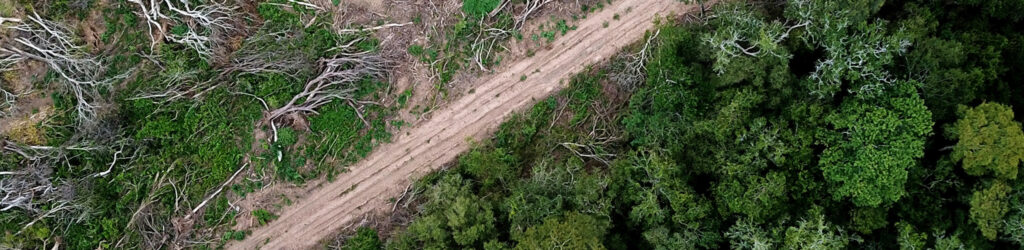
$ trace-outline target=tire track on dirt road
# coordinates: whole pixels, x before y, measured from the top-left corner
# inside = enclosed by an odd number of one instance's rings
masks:
[[[348,172],[339,174],[334,182],[325,184],[307,197],[284,209],[279,218],[257,229],[243,241],[230,244],[229,249],[302,249],[313,248],[340,229],[359,221],[366,213],[382,213],[390,210],[389,198],[400,196],[409,183],[453,160],[470,146],[469,140],[485,140],[511,113],[523,109],[563,88],[563,81],[582,71],[586,66],[597,63],[616,54],[624,47],[643,38],[645,31],[654,28],[653,18],[674,13],[684,13],[699,7],[681,3],[677,0],[618,0],[579,23],[577,29],[556,40],[551,48],[497,70],[498,73],[482,76],[474,92],[463,96],[442,109],[434,112],[434,116],[405,131],[400,131],[392,143],[380,145],[366,158],[350,167]],[[520,81],[521,75],[527,75],[527,80]],[[613,20],[615,15],[619,15],[619,20]]]

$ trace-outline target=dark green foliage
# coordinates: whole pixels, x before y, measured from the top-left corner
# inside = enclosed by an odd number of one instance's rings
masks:
[[[984,175],[991,175],[1003,179],[1016,179],[1019,167],[1024,157],[1024,132],[1020,123],[1014,120],[1014,113],[1009,107],[996,103],[983,103],[977,107],[969,109],[962,106],[962,118],[952,125],[947,133],[954,139],[958,139],[951,155],[952,160],[960,162],[966,173],[977,176]]]
[[[824,143],[828,146],[822,154],[819,163],[825,177],[833,186],[831,190],[834,198],[850,198],[853,203],[859,206],[875,206],[895,202],[904,195],[904,184],[907,180],[908,169],[917,166],[916,160],[924,155],[924,138],[932,131],[931,114],[924,105],[924,101],[918,97],[915,83],[897,83],[885,96],[875,99],[850,98],[839,106],[839,110],[825,118],[833,127],[834,132],[827,132]]]
[[[460,162],[460,169],[470,176],[480,181],[481,189],[492,189],[506,186],[517,177],[518,170],[515,158],[500,148],[488,151],[482,150],[473,150],[466,154]]]
[[[571,213],[562,218],[551,217],[545,220],[544,223],[538,226],[527,229],[525,233],[517,239],[518,243],[515,248],[518,249],[553,249],[557,248],[576,249],[604,249],[602,242],[606,230],[608,226],[607,222],[601,221],[591,216],[583,215],[575,213]]]
[[[260,225],[264,225],[269,222],[277,218],[277,215],[263,209],[259,209],[252,211],[252,213],[256,220]]]
[[[471,193],[469,183],[457,175],[446,175],[439,180],[434,189],[430,190],[427,195],[431,198],[426,206],[426,210],[423,218],[415,221],[410,225],[405,233],[399,236],[399,239],[392,243],[388,248],[411,249],[434,249],[480,247],[486,242],[496,236],[495,223],[495,217],[491,203]]]
[[[1014,189],[1018,190],[1008,198],[1010,204],[1008,215],[1004,219],[1004,225],[1001,230],[1002,238],[1019,245],[1024,245],[1024,192],[1019,191],[1023,188],[1019,186]]]
[[[486,15],[497,7],[502,2],[499,0],[463,0],[462,11],[469,15],[475,19],[477,19]]]
[[[859,207],[861,208],[856,208],[851,212],[852,228],[853,229],[863,234],[870,234],[875,230],[883,228],[889,224],[887,216],[889,210],[885,207]]]
[[[361,227],[356,230],[356,235],[346,241],[344,245],[341,249],[346,250],[375,250],[382,249],[383,245],[380,240],[376,231],[370,228],[365,227]]]
[[[1021,12],[1003,11],[1021,6],[1011,1],[790,1],[784,7],[730,3],[721,5],[707,26],[663,26],[646,66],[646,82],[632,90],[629,98],[609,99],[612,86],[603,73],[616,71],[616,64],[575,77],[568,89],[502,124],[496,136],[460,158],[455,170],[441,173],[442,179],[458,177],[462,185],[458,190],[431,178],[424,184],[430,194],[425,203],[454,202],[468,193],[490,203],[495,222],[485,238],[473,242],[478,247],[546,248],[552,240],[572,239],[573,248],[652,249],[890,249],[1017,249],[1024,240],[1024,184],[1019,177],[1020,108],[1023,78],[1009,72],[1024,71],[1024,49],[1019,49]],[[401,237],[389,239],[389,246],[415,248],[410,239],[440,239],[442,248],[460,247],[444,213],[427,208]],[[607,163],[567,151],[564,142],[595,142],[603,130],[620,139],[596,146],[594,152],[608,153]],[[595,121],[594,103],[610,103],[612,118]],[[755,55],[714,45],[734,43]],[[549,35],[540,32],[533,37],[535,41]],[[730,41],[736,33],[745,38]]]
[[[818,209],[813,209],[810,213],[799,221],[796,226],[788,227],[785,231],[785,236],[783,246],[787,249],[804,249],[808,250],[817,249],[843,249],[850,243],[850,239],[845,234],[842,229],[835,226],[826,221],[824,217]]]

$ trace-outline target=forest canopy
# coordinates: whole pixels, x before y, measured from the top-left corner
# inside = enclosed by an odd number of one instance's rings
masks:
[[[418,214],[405,229],[384,237],[387,249],[502,248],[533,249],[559,246],[577,249],[691,249],[695,248],[782,249],[898,248],[905,249],[1012,249],[1024,247],[1024,179],[1019,177],[1024,151],[1021,111],[1024,107],[1024,82],[1016,73],[1024,69],[1023,1],[884,1],[862,0],[826,1],[791,0],[778,2],[722,1],[695,22],[665,21],[650,47],[644,83],[632,90],[614,80],[628,65],[613,61],[576,76],[566,90],[502,125],[495,137],[475,147],[448,170],[421,179],[416,189],[426,194],[413,209]]]

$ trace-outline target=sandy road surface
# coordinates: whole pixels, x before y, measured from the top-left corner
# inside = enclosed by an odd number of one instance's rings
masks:
[[[551,49],[538,52],[533,56],[499,69],[497,73],[481,77],[474,93],[466,95],[434,113],[433,117],[398,135],[392,143],[381,145],[365,159],[350,167],[350,171],[339,175],[333,183],[326,184],[304,199],[285,209],[278,219],[256,230],[243,241],[229,245],[230,249],[304,249],[316,247],[319,242],[344,227],[360,221],[366,213],[390,211],[389,198],[400,196],[410,182],[454,159],[469,147],[468,138],[482,140],[492,133],[505,118],[515,111],[525,108],[564,87],[560,80],[567,79],[590,65],[612,56],[625,46],[642,38],[646,30],[654,28],[652,21],[657,15],[664,16],[672,12],[681,13],[697,8],[693,5],[684,5],[675,0],[619,0],[600,12],[592,14],[578,25],[578,29],[556,40]],[[529,76],[525,81],[519,81],[522,75]],[[621,15],[619,20],[612,20],[615,14]],[[602,27],[606,21],[610,26]]]

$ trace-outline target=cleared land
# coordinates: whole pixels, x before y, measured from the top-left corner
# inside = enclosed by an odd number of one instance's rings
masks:
[[[514,112],[531,105],[538,99],[548,96],[563,87],[562,79],[567,79],[590,65],[612,56],[625,46],[642,38],[647,30],[654,28],[653,20],[658,16],[685,12],[698,6],[681,4],[676,0],[635,0],[631,1],[618,1],[591,15],[579,24],[579,28],[558,39],[549,50],[538,52],[534,56],[499,69],[497,73],[481,77],[480,83],[473,91],[434,113],[433,117],[400,134],[392,143],[380,146],[365,159],[351,167],[349,172],[339,175],[335,182],[324,185],[308,197],[285,209],[278,219],[256,230],[243,241],[230,245],[230,249],[298,249],[313,248],[323,239],[330,236],[339,229],[358,222],[368,213],[385,212],[391,209],[390,198],[400,196],[409,183],[451,161],[470,147],[469,140],[481,140],[494,131],[501,122]],[[612,21],[615,15],[620,15],[619,20]]]

